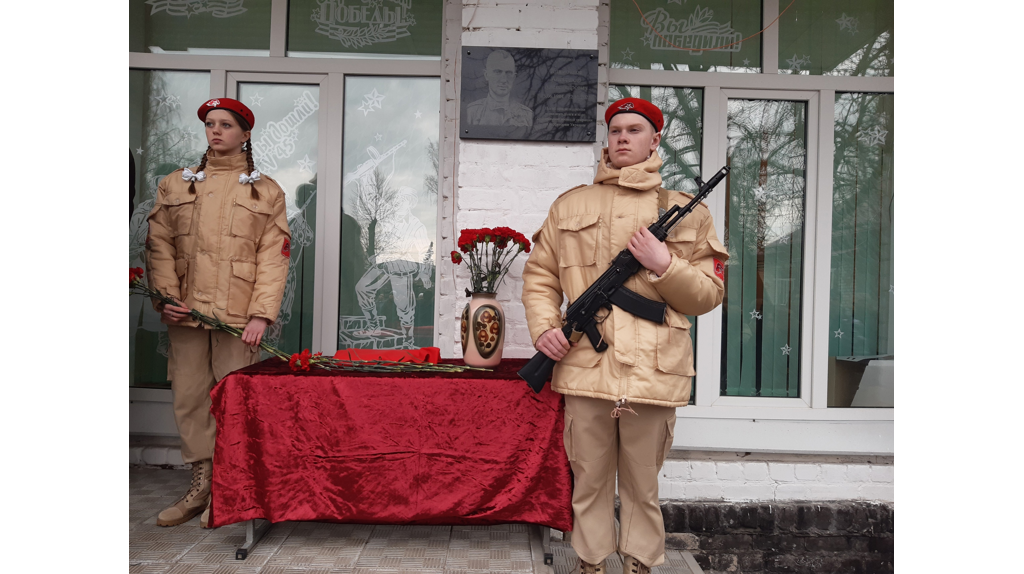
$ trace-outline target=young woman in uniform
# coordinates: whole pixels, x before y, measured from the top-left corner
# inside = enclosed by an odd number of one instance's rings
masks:
[[[204,125],[209,146],[197,168],[176,170],[160,182],[155,206],[149,216],[149,233],[146,243],[149,284],[181,303],[156,307],[167,326],[170,342],[168,373],[174,394],[174,414],[181,438],[182,459],[193,466],[191,485],[179,500],[159,514],[157,524],[163,526],[181,525],[202,512],[201,525],[207,527],[216,422],[210,413],[210,391],[219,380],[231,372],[259,361],[259,344],[268,325],[276,321],[287,276],[290,254],[290,232],[287,224],[284,193],[276,182],[254,168],[251,132],[255,117],[249,108],[235,99],[219,98],[203,103],[197,113]],[[190,308],[244,330],[241,338],[204,326],[190,318]]]

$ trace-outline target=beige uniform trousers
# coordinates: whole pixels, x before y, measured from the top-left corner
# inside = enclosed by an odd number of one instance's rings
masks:
[[[201,328],[168,325],[170,344],[168,372],[172,382],[174,416],[181,438],[181,452],[184,463],[212,459],[215,441],[215,421],[210,411],[212,403],[210,393],[217,382],[231,372],[260,361],[258,348],[252,348],[242,342],[240,338],[221,331]]]
[[[641,404],[628,404],[638,414],[622,411],[618,419],[610,416],[615,402],[566,394],[564,442],[574,477],[572,547],[583,560],[596,565],[615,551],[635,557],[650,568],[660,565],[665,561],[665,530],[659,502],[658,477],[666,455],[671,447],[676,416],[676,408]],[[620,500],[620,529],[617,545],[614,518],[614,505],[616,473],[618,471],[618,492]]]

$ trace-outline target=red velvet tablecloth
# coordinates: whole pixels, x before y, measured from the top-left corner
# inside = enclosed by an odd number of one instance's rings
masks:
[[[515,375],[526,359],[505,359],[494,372],[389,375],[313,370],[294,374],[282,360],[270,359],[226,376],[212,391],[212,411],[217,423],[211,520],[214,527],[261,517],[272,522],[302,520],[378,524],[488,524],[522,522],[540,524],[566,531],[571,529],[571,477],[563,440],[563,398],[548,387],[536,395]]]

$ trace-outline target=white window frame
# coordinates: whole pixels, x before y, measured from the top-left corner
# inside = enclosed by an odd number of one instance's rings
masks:
[[[799,100],[808,102],[807,167],[803,270],[800,381],[799,398],[729,397],[720,395],[720,375],[722,308],[699,317],[695,405],[678,408],[674,449],[835,454],[894,455],[894,408],[827,408],[832,204],[835,96],[837,92],[894,93],[894,78],[778,74],[778,25],[769,27],[762,36],[762,74],[627,69],[609,67],[609,49],[601,50],[602,64],[607,69],[606,83],[600,93],[607,94],[607,85],[703,89],[702,173],[713,173],[726,163],[727,102],[729,98]],[[721,232],[726,200],[721,193],[712,193],[706,201]],[[610,46],[610,5],[603,4],[600,13],[601,45]],[[778,16],[779,0],[764,0],[762,21],[769,24]]]

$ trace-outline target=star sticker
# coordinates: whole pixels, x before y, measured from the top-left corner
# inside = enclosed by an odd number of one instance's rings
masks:
[[[382,100],[387,96],[378,93],[374,88],[371,93],[364,95],[364,102],[369,103],[371,108],[380,109]]]
[[[758,186],[755,191],[755,196],[758,200],[762,200],[766,194],[767,193],[763,186]]]
[[[381,141],[383,136],[379,133],[378,133],[373,137],[375,137],[375,141]]]
[[[782,354],[787,356],[790,355],[791,350],[792,350],[788,343],[786,345],[780,348],[782,352]]]
[[[183,139],[189,141],[189,142],[193,141],[197,139],[197,135],[191,126],[183,131]]]
[[[751,318],[757,320],[761,320],[762,316],[761,312],[760,312],[755,309],[755,310],[751,311],[750,314]]]
[[[889,291],[890,294],[894,294],[894,288],[893,284],[890,284]]]
[[[165,100],[166,104],[171,107],[180,107],[180,97],[176,95],[166,95]]]
[[[744,66],[749,66],[750,62],[749,58],[745,58],[742,63],[743,63]]]
[[[884,145],[888,132],[880,126],[875,126],[872,128],[862,132],[858,135],[858,139],[866,145],[870,146],[877,145]]]
[[[795,53],[792,58],[785,61],[790,65],[790,69],[796,71],[800,71],[802,66],[805,65],[810,64],[810,57],[806,55],[798,57]]]
[[[261,107],[261,103],[264,98],[257,93],[250,98],[251,104],[252,105]]]
[[[621,51],[623,61],[628,60],[632,61],[632,57],[634,53],[631,49],[627,48],[627,49]]]
[[[789,239],[791,238],[787,235],[780,237],[780,243],[785,244],[789,244]]]
[[[365,103],[357,109],[363,112],[364,113],[364,117],[374,110],[369,105]]]
[[[837,338],[842,338],[842,337],[844,333],[840,329],[836,329],[838,330],[834,331],[834,337]]]
[[[308,172],[313,173],[314,169],[313,167],[316,162],[310,159],[306,153],[304,158],[298,161],[298,166],[300,170]]]
[[[418,109],[414,114],[417,119],[420,119],[422,115],[422,114]]]
[[[850,31],[851,35],[857,32],[857,26],[860,22],[855,18],[848,16],[843,12],[841,18],[835,20],[839,25],[839,31],[846,30]]]

